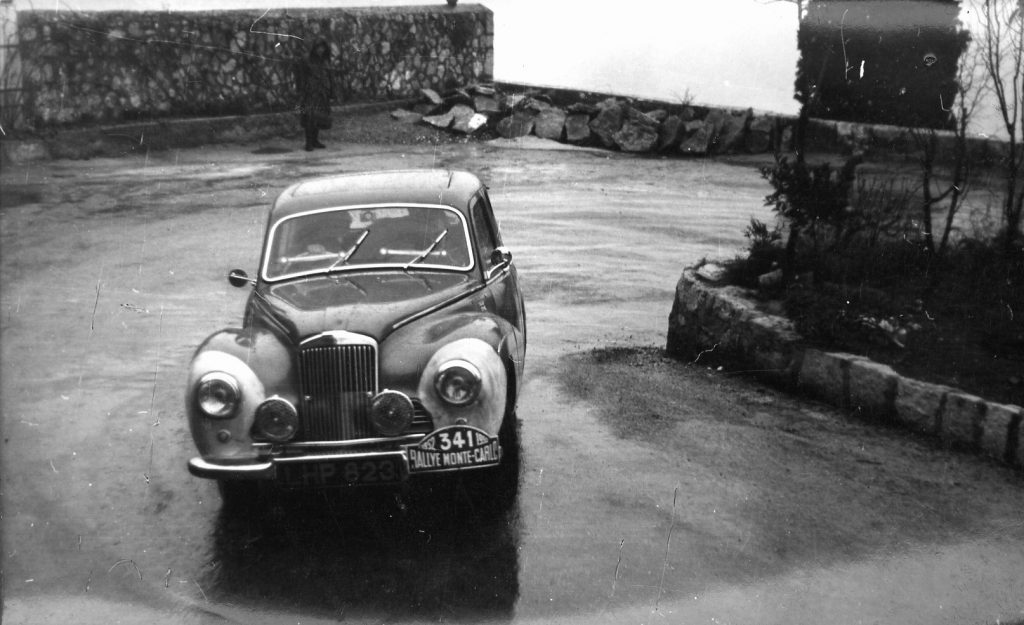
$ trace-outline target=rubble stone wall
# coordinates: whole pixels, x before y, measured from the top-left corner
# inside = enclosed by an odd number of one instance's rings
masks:
[[[111,123],[175,116],[245,114],[287,110],[295,106],[295,64],[307,56],[310,43],[322,37],[331,45],[339,103],[353,101],[367,102],[410,97],[423,88],[441,89],[493,79],[493,13],[483,6],[470,4],[452,8],[439,3],[428,6],[377,8],[186,12],[105,12],[35,11],[18,13],[18,54],[21,60],[21,104],[26,122],[35,127],[94,122]]]

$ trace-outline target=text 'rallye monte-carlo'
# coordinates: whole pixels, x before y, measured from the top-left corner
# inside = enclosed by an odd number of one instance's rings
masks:
[[[496,489],[507,488],[506,474],[516,475],[518,459],[515,406],[523,374],[526,334],[523,303],[510,252],[503,246],[485,186],[472,174],[458,171],[414,170],[339,175],[300,182],[284,190],[270,211],[257,277],[233,269],[228,279],[236,286],[252,286],[241,326],[214,333],[198,347],[187,374],[186,412],[199,455],[188,462],[192,475],[218,480],[225,503],[248,495],[255,480],[266,480],[284,487],[315,488],[401,483],[427,473],[473,471]]]

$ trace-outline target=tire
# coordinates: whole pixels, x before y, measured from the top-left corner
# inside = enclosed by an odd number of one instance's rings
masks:
[[[521,463],[520,461],[519,426],[518,420],[513,413],[506,418],[499,433],[499,440],[502,450],[502,457],[498,466],[467,471],[460,477],[461,483],[470,497],[474,509],[488,517],[504,515],[514,508],[518,499]]]

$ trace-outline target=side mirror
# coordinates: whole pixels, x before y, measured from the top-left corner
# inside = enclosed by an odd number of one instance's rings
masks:
[[[240,269],[232,269],[228,276],[228,280],[231,285],[237,287],[242,287],[248,285],[255,285],[256,281],[248,277],[245,271]]]
[[[492,251],[490,258],[491,265],[494,267],[511,264],[512,258],[511,251],[504,247],[498,247]]]

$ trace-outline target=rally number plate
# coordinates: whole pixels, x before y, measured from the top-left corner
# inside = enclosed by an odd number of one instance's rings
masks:
[[[498,465],[501,457],[501,448],[497,438],[477,428],[464,425],[456,425],[442,428],[429,434],[417,444],[405,446],[408,457],[410,474],[437,471],[445,471]]]
[[[288,463],[281,463],[278,467],[280,481],[286,486],[298,488],[311,488],[358,485],[388,484],[403,481],[403,462],[399,455],[391,456],[346,460],[336,460],[320,462]]]

